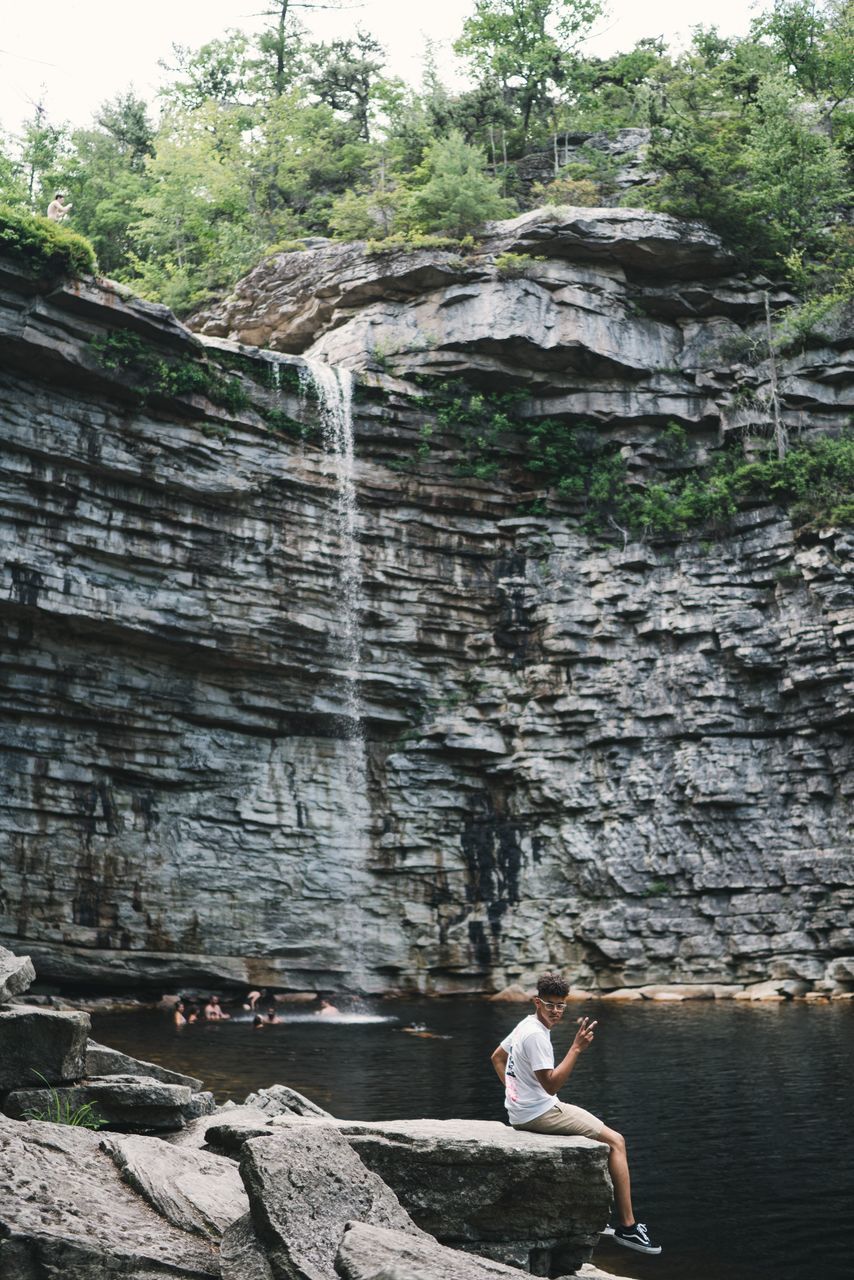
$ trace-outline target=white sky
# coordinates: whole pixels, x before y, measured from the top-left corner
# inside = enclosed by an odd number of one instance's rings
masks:
[[[31,110],[31,103],[43,96],[52,120],[86,124],[100,103],[133,84],[139,94],[152,100],[163,77],[157,59],[168,58],[173,42],[196,47],[234,27],[252,30],[264,25],[258,14],[270,5],[264,0],[144,0],[138,5],[119,0],[0,0],[0,130],[13,133]],[[439,65],[452,78],[451,42],[459,35],[464,17],[473,10],[473,0],[371,0],[341,12],[296,13],[320,40],[348,35],[360,23],[388,47],[391,71],[412,83],[419,82],[425,39],[441,42],[448,60]],[[586,48],[600,56],[631,47],[639,37],[663,35],[673,44],[695,24],[717,24],[723,35],[744,34],[757,7],[755,0],[607,0],[609,12],[598,24]]]

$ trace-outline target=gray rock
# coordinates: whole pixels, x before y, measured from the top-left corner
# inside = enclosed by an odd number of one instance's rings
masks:
[[[416,1224],[445,1244],[462,1247],[526,1268],[550,1258],[569,1272],[588,1259],[608,1216],[612,1189],[607,1169],[607,1146],[583,1138],[551,1137],[516,1131],[498,1122],[414,1120],[365,1125],[340,1120],[339,1127],[366,1165],[391,1186]],[[477,1187],[477,1195],[460,1195],[460,1187]]]
[[[4,1003],[26,991],[35,979],[35,971],[29,956],[20,957],[0,946],[0,1004]]]
[[[4,1280],[32,1280],[36,1277],[76,1280],[112,1280],[121,1276],[133,1280],[201,1280],[220,1276],[219,1262],[213,1247],[162,1218],[123,1183],[112,1160],[100,1148],[99,1136],[86,1130],[59,1125],[17,1122],[0,1116],[0,1265]]]
[[[301,1116],[327,1116],[331,1114],[297,1091],[283,1084],[275,1084],[267,1088],[262,1089],[247,1096],[243,1106],[254,1108],[270,1116],[289,1114]]]
[[[102,1076],[118,1074],[129,1076],[142,1076],[166,1083],[186,1086],[194,1092],[202,1091],[203,1081],[158,1065],[134,1058],[89,1039],[86,1049],[85,1076]]]
[[[85,1049],[90,1027],[90,1018],[84,1013],[46,1010],[17,1005],[0,1012],[0,1092],[29,1087],[39,1083],[39,1075],[52,1084],[77,1079],[85,1075]]]
[[[73,1110],[90,1103],[95,1114],[109,1125],[135,1130],[171,1130],[183,1128],[186,1109],[192,1106],[191,1092],[186,1086],[168,1085],[156,1080],[133,1076],[113,1076],[69,1086],[60,1086],[51,1092],[44,1089],[17,1090],[8,1094],[3,1105],[4,1114],[16,1118],[31,1110],[40,1111],[47,1109],[54,1098]]]
[[[152,1137],[124,1136],[103,1138],[101,1146],[112,1158],[126,1183],[146,1200],[163,1218],[184,1231],[195,1232],[214,1242],[218,1241],[228,1226],[248,1212],[248,1201],[237,1169],[232,1162],[215,1154],[177,1148]]]
[[[265,1252],[257,1238],[252,1223],[251,1216],[247,1214],[228,1227],[222,1238],[220,1246],[220,1260],[222,1280],[273,1280],[273,1274]]]
[[[208,1145],[232,1153],[238,1152],[244,1143],[251,1138],[263,1136],[273,1132],[271,1115],[256,1108],[242,1107],[213,1117],[213,1122],[206,1125],[205,1140]]]
[[[361,1222],[349,1222],[337,1253],[337,1272],[345,1280],[492,1280],[497,1277],[519,1277],[527,1273],[491,1260],[442,1246],[428,1237],[415,1238],[403,1232]]]
[[[184,1119],[188,1123],[201,1117],[205,1117],[214,1114],[217,1108],[213,1093],[209,1091],[192,1092],[189,1103],[182,1108]]]
[[[345,1139],[328,1123],[309,1120],[294,1120],[271,1136],[247,1141],[242,1150],[240,1169],[249,1198],[254,1228],[265,1250],[275,1280],[335,1280],[335,1257],[346,1222],[354,1218],[376,1225],[390,1227],[418,1237],[422,1236],[390,1188],[366,1168]]]

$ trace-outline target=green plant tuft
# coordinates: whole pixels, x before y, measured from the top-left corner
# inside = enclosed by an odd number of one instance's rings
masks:
[[[105,1126],[108,1122],[98,1114],[93,1103],[84,1103],[74,1107],[70,1099],[62,1097],[41,1072],[33,1070],[35,1074],[47,1085],[48,1099],[43,1107],[28,1108],[22,1114],[22,1118],[31,1121],[52,1123],[97,1130]]]
[[[5,253],[19,263],[31,269],[36,275],[53,277],[64,275],[77,276],[93,274],[97,271],[95,252],[91,243],[82,236],[42,217],[12,209],[7,206],[0,206],[0,253]]]
[[[494,264],[500,279],[514,279],[528,276],[534,270],[537,265],[546,261],[546,257],[508,252],[496,256]]]
[[[379,239],[370,239],[366,241],[365,252],[369,255],[402,251],[434,250],[439,251],[471,250],[475,244],[474,238],[470,235],[460,238],[443,235],[436,235],[413,232],[408,234],[398,234]]]

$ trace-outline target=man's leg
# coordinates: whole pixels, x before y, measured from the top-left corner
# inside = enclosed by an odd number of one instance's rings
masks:
[[[617,1216],[621,1226],[632,1226],[635,1221],[631,1198],[631,1187],[625,1139],[620,1133],[607,1127],[602,1127],[598,1140],[609,1145],[609,1170],[614,1190],[615,1206]]]

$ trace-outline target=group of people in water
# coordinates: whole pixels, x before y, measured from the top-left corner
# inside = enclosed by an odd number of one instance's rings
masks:
[[[173,1007],[173,1022],[177,1027],[202,1021],[206,1022],[232,1019],[232,1014],[224,1011],[218,995],[212,994],[203,1005],[197,1000],[179,996]],[[258,1003],[270,997],[265,990],[253,990],[248,992],[242,1004],[242,1009],[253,1014],[252,1025],[255,1030],[283,1022],[277,1013],[275,1003],[271,1001],[264,1014],[258,1010]],[[320,998],[318,1007],[314,1011],[316,1015],[322,1017],[337,1016],[340,1012],[330,1001]]]

